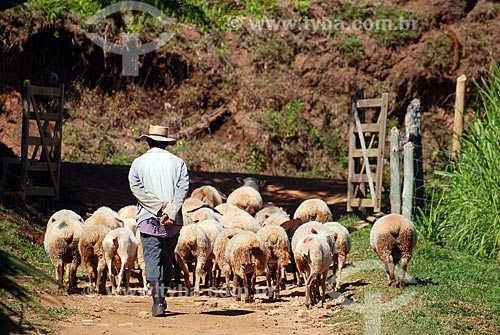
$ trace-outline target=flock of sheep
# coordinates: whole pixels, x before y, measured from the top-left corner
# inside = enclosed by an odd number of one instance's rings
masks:
[[[339,290],[341,286],[341,272],[351,248],[351,240],[348,230],[339,223],[333,221],[332,213],[325,202],[320,199],[304,200],[296,210],[292,220],[282,208],[272,205],[265,207],[259,189],[263,183],[253,178],[239,180],[243,185],[232,192],[224,203],[224,196],[213,186],[206,185],[194,190],[181,209],[185,218],[175,250],[175,258],[184,275],[184,284],[190,290],[194,284],[193,295],[200,295],[200,286],[203,279],[206,285],[218,286],[221,276],[225,278],[226,294],[233,294],[239,301],[243,292],[246,303],[252,301],[255,293],[256,276],[262,274],[266,277],[268,298],[278,298],[286,280],[285,266],[291,263],[295,283],[303,279],[305,286],[305,305],[309,307],[317,303],[317,299],[325,300],[327,274],[332,264],[336,280],[334,289]],[[139,267],[142,273],[143,289],[147,293],[146,271],[136,219],[136,207],[132,205],[124,207],[117,212],[107,207],[100,207],[85,220],[75,212],[65,209],[54,213],[48,222],[44,242],[45,249],[56,269],[56,278],[62,285],[65,265],[69,265],[68,276],[69,289],[77,289],[76,271],[81,262],[87,268],[91,290],[100,294],[106,294],[106,280],[110,280],[113,294],[121,293],[124,285],[128,292],[131,272],[134,267]],[[373,226],[370,235],[370,245],[386,265],[390,285],[396,286],[394,271],[395,264],[401,261],[402,273],[400,287],[404,285],[405,272],[417,240],[417,233],[412,223],[401,215],[389,214],[377,220]],[[190,267],[193,263],[193,284],[190,280]]]

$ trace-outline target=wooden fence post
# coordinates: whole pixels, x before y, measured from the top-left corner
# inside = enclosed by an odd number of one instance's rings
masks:
[[[456,159],[457,156],[460,151],[460,138],[463,133],[463,128],[465,101],[465,93],[466,77],[463,73],[461,76],[457,78],[456,91],[455,103],[454,120],[453,139],[452,146],[452,159]]]
[[[420,99],[413,99],[407,108],[405,119],[406,132],[405,137],[407,141],[413,143],[414,147],[414,194],[415,192],[414,203],[415,207],[424,207],[424,187],[423,164],[422,136],[421,129]]]
[[[410,142],[404,145],[404,174],[403,195],[402,200],[403,202],[402,215],[411,220],[412,216],[413,201],[414,175],[414,144]]]
[[[400,214],[401,212],[401,190],[400,167],[400,134],[399,130],[395,127],[391,128],[390,157],[390,176],[391,180],[390,187],[390,191],[391,213]]]

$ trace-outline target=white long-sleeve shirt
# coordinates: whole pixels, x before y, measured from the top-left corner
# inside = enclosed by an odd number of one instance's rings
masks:
[[[163,212],[168,214],[169,218],[173,220],[176,225],[183,225],[183,220],[181,210],[182,205],[187,195],[189,188],[189,179],[187,167],[183,160],[166,150],[158,148],[152,148],[134,160],[130,168],[128,177],[131,190],[138,202],[138,210],[137,223],[152,218],[157,218],[161,213],[161,207],[166,200],[168,204]]]

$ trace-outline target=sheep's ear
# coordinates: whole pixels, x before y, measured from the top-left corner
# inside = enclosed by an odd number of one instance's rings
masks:
[[[265,180],[259,180],[258,184],[260,188],[261,187],[265,187],[263,186],[265,185],[267,181]]]
[[[117,217],[115,217],[115,220],[122,226],[124,226],[124,220],[121,219]]]
[[[90,218],[93,214],[92,213],[88,213],[88,212],[84,215],[88,218]]]
[[[237,177],[236,179],[239,184],[243,184],[244,182],[244,181],[241,177]]]

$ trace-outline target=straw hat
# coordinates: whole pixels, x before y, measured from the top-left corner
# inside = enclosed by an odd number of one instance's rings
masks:
[[[161,126],[157,125],[149,125],[149,130],[147,134],[143,134],[137,138],[137,140],[141,140],[146,138],[150,138],[156,141],[165,142],[169,142],[174,145],[177,141],[177,139],[169,137],[168,134],[168,127]]]

